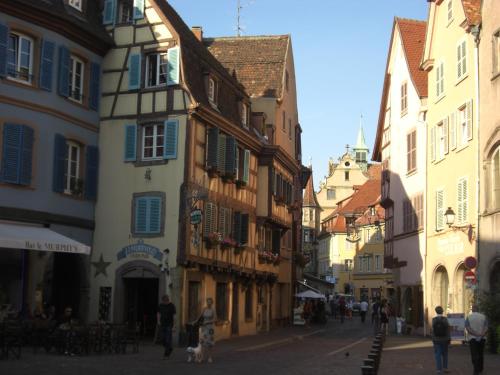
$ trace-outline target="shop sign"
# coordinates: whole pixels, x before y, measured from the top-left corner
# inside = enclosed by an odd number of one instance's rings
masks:
[[[202,211],[199,209],[193,209],[190,214],[190,223],[193,225],[197,225],[201,223],[202,219]]]
[[[450,236],[450,237],[437,240],[437,247],[439,252],[445,255],[449,256],[464,253],[464,244],[459,236]]]
[[[447,316],[448,321],[451,328],[450,336],[451,340],[458,340],[463,341],[465,338],[465,315],[462,313],[448,313]]]
[[[117,261],[124,259],[129,256],[134,257],[144,257],[146,258],[151,257],[161,262],[163,259],[163,253],[157,248],[153,246],[144,243],[143,240],[139,240],[136,244],[129,245],[121,249],[117,254]]]

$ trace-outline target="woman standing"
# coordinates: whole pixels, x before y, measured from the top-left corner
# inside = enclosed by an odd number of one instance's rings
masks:
[[[199,320],[201,323],[201,328],[200,343],[202,347],[203,353],[203,358],[207,358],[208,363],[213,363],[212,354],[212,350],[215,343],[214,336],[215,331],[216,313],[215,309],[213,307],[213,299],[209,297],[206,301],[206,306],[203,310]]]

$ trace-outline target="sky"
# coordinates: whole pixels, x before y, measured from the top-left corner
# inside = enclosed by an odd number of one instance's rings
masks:
[[[331,156],[336,161],[345,151],[345,144],[355,145],[361,114],[367,144],[372,152],[376,130],[384,75],[394,16],[426,20],[428,5],[426,0],[240,0],[243,7],[241,13],[242,35],[291,34],[297,83],[299,121],[303,130],[302,139],[303,164],[308,165],[311,159],[316,188],[328,172],[328,161]],[[184,20],[188,26],[203,26],[204,37],[236,36],[237,0],[168,0]]]

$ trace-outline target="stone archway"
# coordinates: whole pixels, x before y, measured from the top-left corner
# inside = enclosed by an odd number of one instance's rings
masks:
[[[433,309],[437,306],[442,306],[446,313],[449,306],[448,296],[449,282],[448,274],[446,269],[444,266],[440,266],[435,270],[434,274],[432,286],[432,297]]]
[[[467,270],[464,264],[462,262],[457,269],[455,274],[454,285],[454,301],[453,312],[458,313],[468,313],[472,299],[473,294],[472,289],[466,288],[466,284],[464,279],[464,275]]]

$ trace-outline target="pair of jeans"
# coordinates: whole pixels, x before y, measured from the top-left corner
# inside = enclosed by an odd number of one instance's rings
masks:
[[[173,348],[172,347],[172,327],[166,326],[163,327],[163,336],[164,342],[165,354],[168,355],[172,352]]]
[[[478,374],[482,372],[483,370],[484,352],[485,340],[483,339],[480,340],[472,339],[469,342],[470,349],[473,366],[474,370],[474,374]]]
[[[447,341],[441,342],[443,341],[435,341],[433,342],[434,348],[434,353],[436,362],[437,370],[441,371],[448,368],[448,343]]]

